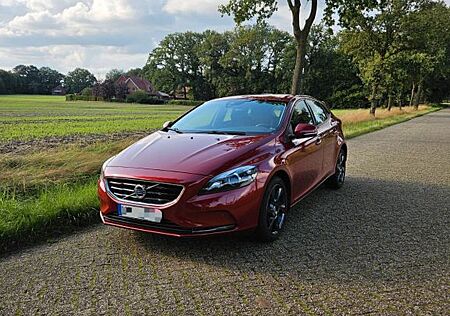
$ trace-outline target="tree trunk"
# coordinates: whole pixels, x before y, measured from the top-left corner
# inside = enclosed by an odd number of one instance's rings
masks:
[[[402,110],[403,102],[403,97],[401,92],[398,97],[398,106],[400,111]]]
[[[372,87],[371,103],[370,112],[371,115],[375,116],[377,105],[376,95],[377,91],[377,86],[375,83]]]
[[[414,102],[414,109],[417,110],[418,110],[419,105],[420,101],[420,99],[422,92],[422,83],[419,83],[417,89],[417,91],[415,95]]]
[[[388,99],[388,108],[387,106],[388,111],[391,111],[392,105],[392,94],[389,94]]]
[[[291,94],[295,95],[300,92],[301,86],[302,72],[303,72],[307,40],[309,34],[316,15],[317,9],[317,0],[311,0],[311,10],[309,16],[306,20],[303,30],[300,27],[300,13],[301,1],[297,0],[293,2],[292,0],[288,0],[288,4],[292,14],[292,23],[294,36],[296,40],[297,44],[296,62],[292,79]]]
[[[413,82],[411,93],[410,102],[409,106],[412,106],[414,101],[415,91],[415,82]]]
[[[295,66],[292,81],[291,90],[291,94],[295,95],[299,93],[300,93],[300,89],[301,85],[302,75],[304,64],[304,56],[306,47],[306,43],[307,42],[302,39],[301,39],[297,41],[296,58]]]

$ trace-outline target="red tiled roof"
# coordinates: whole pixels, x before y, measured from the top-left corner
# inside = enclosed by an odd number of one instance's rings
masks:
[[[123,84],[130,80],[141,90],[148,92],[152,92],[154,91],[154,87],[153,86],[148,80],[141,78],[137,76],[127,76],[123,75],[119,77],[119,79],[115,82],[118,84]]]

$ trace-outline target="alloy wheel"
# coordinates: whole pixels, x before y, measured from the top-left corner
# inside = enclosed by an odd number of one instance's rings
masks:
[[[282,227],[284,223],[285,219],[285,214],[287,206],[287,196],[285,188],[279,184],[276,184],[272,189],[268,200],[267,207],[267,226],[272,235],[278,234]]]
[[[346,160],[345,153],[341,151],[339,155],[338,161],[336,166],[337,180],[338,183],[341,184],[343,183],[345,179],[346,165]]]

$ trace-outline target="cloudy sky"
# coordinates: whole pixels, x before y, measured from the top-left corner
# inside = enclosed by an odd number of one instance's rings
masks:
[[[33,64],[37,66],[49,66],[65,73],[77,67],[89,68],[96,76],[101,77],[111,68],[128,69],[134,67],[141,67],[145,64],[148,54],[166,34],[178,31],[214,29],[220,31],[233,28],[232,18],[226,17],[222,18],[217,10],[218,5],[227,0],[51,0],[0,0],[0,68],[9,69],[18,64]],[[282,0],[283,5],[269,23],[290,31],[290,13]]]
[[[222,18],[217,10],[218,5],[227,0],[0,0],[0,69],[10,69],[19,64],[33,64],[37,66],[49,66],[65,73],[77,67],[89,68],[100,79],[110,68],[118,68],[126,70],[133,67],[141,67],[145,64],[148,54],[167,33],[190,30],[199,31],[212,29],[220,31],[233,28],[233,20],[228,17]],[[274,26],[290,31],[290,13],[284,1],[280,1],[281,6],[270,22]]]

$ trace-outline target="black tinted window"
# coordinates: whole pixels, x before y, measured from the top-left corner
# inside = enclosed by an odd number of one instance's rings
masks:
[[[294,107],[291,121],[291,125],[294,130],[297,124],[298,125],[299,123],[314,124],[314,122],[310,112],[305,102],[306,101],[298,101]]]
[[[318,103],[314,101],[308,100],[307,101],[311,109],[318,125],[319,124],[323,123],[328,117],[328,114],[326,110]]]

